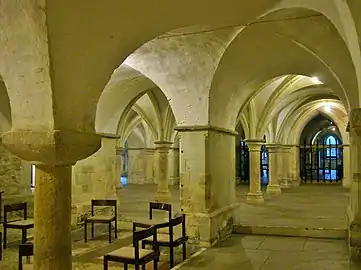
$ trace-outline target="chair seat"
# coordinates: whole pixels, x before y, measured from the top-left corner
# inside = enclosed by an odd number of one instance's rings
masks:
[[[121,248],[116,250],[112,252],[107,254],[108,255],[121,258],[131,259],[135,259],[135,251],[134,247],[123,247]],[[141,259],[154,252],[153,250],[143,249],[139,249],[139,258]]]
[[[95,216],[88,217],[87,220],[88,221],[111,221],[115,219],[115,216],[114,215],[112,216],[99,215],[95,215]]]
[[[20,220],[11,222],[7,222],[6,224],[7,226],[11,226],[24,227],[34,225],[34,220],[32,219],[27,219],[25,220]]]
[[[157,237],[157,242],[162,243],[170,243],[170,235],[168,234],[161,234],[163,233],[159,234],[158,232]],[[173,242],[175,242],[182,238],[181,236],[173,236]],[[145,242],[152,242],[153,240],[153,236],[147,238],[146,237]]]

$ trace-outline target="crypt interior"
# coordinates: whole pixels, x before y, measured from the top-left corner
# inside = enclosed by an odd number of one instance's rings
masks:
[[[123,269],[173,269],[187,270],[260,269],[266,270],[311,269],[361,269],[361,0],[303,0],[145,1],[0,0],[0,240],[0,269],[70,270]],[[151,204],[161,207],[149,218]],[[138,247],[138,241],[148,239],[148,245]],[[137,223],[148,225],[136,231]]]

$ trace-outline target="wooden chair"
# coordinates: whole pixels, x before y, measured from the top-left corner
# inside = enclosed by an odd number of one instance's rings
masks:
[[[91,223],[91,234],[93,239],[94,237],[94,224],[97,223],[108,224],[109,239],[109,243],[111,243],[111,224],[114,220],[115,224],[115,238],[117,238],[117,211],[116,207],[117,201],[115,200],[92,200],[91,203],[91,217],[87,217],[84,222],[84,238],[85,244],[87,241],[87,223]],[[103,215],[94,215],[94,207],[96,206],[110,206],[114,207],[114,215],[107,216]]]
[[[22,230],[22,243],[25,244],[27,240],[27,230],[33,228],[34,228],[34,223],[33,219],[27,219],[27,203],[20,203],[16,204],[6,205],[4,207],[4,220],[3,225],[4,241],[3,245],[5,250],[7,246],[7,229],[11,228],[12,229],[18,229]],[[21,219],[9,221],[7,217],[8,213],[14,212],[16,211],[23,211],[23,219]]]
[[[34,252],[33,244],[31,243],[27,243],[25,244],[21,244],[19,245],[18,254],[18,270],[28,270],[33,269],[33,266],[31,265],[27,265],[23,266],[23,257],[27,257],[28,259],[31,255],[32,257]]]
[[[108,254],[104,256],[104,270],[108,270],[108,262],[110,261],[124,263],[124,270],[128,270],[128,264],[134,265],[136,270],[140,270],[140,266],[142,266],[142,270],[145,270],[145,266],[147,262],[153,261],[154,265],[154,270],[158,269],[158,263],[160,254],[159,249],[157,242],[157,236],[156,227],[152,226],[140,231],[136,231],[137,223],[133,223],[133,246],[123,247]],[[150,242],[152,245],[153,250],[143,249],[139,249],[139,242],[149,237],[153,238]]]
[[[150,202],[149,207],[149,219],[152,220],[153,216],[153,212],[154,210],[161,211],[167,211],[168,213],[168,215],[169,221],[172,217],[172,206],[171,204],[163,203],[154,202]]]
[[[182,245],[183,256],[183,260],[187,259],[186,258],[186,242],[188,241],[188,237],[186,234],[186,230],[185,215],[183,214],[180,216],[172,219],[168,222],[155,225],[156,229],[158,230],[162,228],[169,227],[169,234],[165,234],[157,233],[157,242],[160,247],[170,247],[170,268],[174,268],[174,248]],[[174,232],[174,228],[182,223],[182,235],[178,237],[175,237]],[[148,238],[142,241],[142,248],[149,244],[152,244],[152,239]]]

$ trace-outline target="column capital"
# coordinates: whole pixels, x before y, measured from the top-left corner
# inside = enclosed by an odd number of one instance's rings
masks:
[[[124,153],[125,149],[124,147],[117,147],[115,148],[116,154],[117,155],[122,155]]]
[[[361,108],[359,108],[351,110],[350,119],[350,124],[351,130],[354,130],[358,136],[361,136]]]
[[[264,146],[264,141],[260,140],[252,139],[245,139],[247,140],[243,140],[245,141],[247,146],[249,150],[250,151],[252,152],[257,151],[261,151],[261,148],[263,144]]]
[[[86,133],[70,130],[48,130],[44,131],[22,130],[11,130],[11,131],[4,133],[1,138],[4,146],[15,155],[34,164],[43,164],[55,166],[62,165],[74,165],[77,161],[88,157],[97,151],[101,146],[101,139],[100,135],[93,133]]]
[[[278,152],[279,146],[279,144],[273,143],[269,143],[265,145],[267,146],[266,147],[269,153],[274,153]]]
[[[168,151],[171,147],[173,143],[174,142],[164,141],[155,141],[154,144],[157,150],[158,149],[168,149]]]
[[[145,148],[144,150],[146,155],[153,155],[155,153],[156,149],[154,148]]]
[[[291,146],[283,144],[278,144],[278,151],[281,152],[286,152],[291,149]]]

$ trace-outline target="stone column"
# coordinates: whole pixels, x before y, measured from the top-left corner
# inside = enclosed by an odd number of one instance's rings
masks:
[[[347,211],[347,218],[349,229],[349,234],[350,256],[354,259],[361,260],[361,109],[359,108],[351,111],[350,122],[350,139],[351,161],[352,175],[350,204]]]
[[[169,188],[169,173],[168,175],[169,150],[173,142],[157,141],[159,142],[155,142],[156,148],[156,171],[155,169],[156,175],[157,186],[156,197],[156,201],[163,202],[170,202],[171,196],[171,194]]]
[[[281,188],[289,188],[292,186],[291,185],[289,177],[289,168],[290,164],[289,159],[289,147],[288,147],[284,145],[279,145],[278,153],[278,174],[279,184]]]
[[[200,126],[198,127],[181,127],[177,128],[180,136],[180,184],[181,206],[182,210],[187,216],[187,233],[192,243],[196,245],[209,247],[228,238],[232,233],[235,214],[235,209],[240,205],[236,203],[235,188],[235,132],[221,129]]]
[[[278,182],[278,168],[277,159],[278,159],[277,155],[278,146],[275,144],[267,144],[268,153],[269,171],[269,182],[267,186],[267,193],[268,193],[272,195],[276,195],[281,194],[281,190],[280,186]]]
[[[124,161],[123,154],[125,150],[123,147],[116,146],[116,167],[119,174],[118,180],[115,188],[116,188],[117,207],[119,210],[122,202],[121,195],[121,191],[123,187],[123,183],[121,181],[121,177],[123,173],[123,163]],[[118,211],[117,212],[118,217],[121,217],[121,213],[122,212]]]
[[[175,186],[179,185],[179,148],[171,148],[169,156],[168,170],[169,174],[169,182],[171,186]]]
[[[300,185],[301,184],[300,171],[300,153],[299,146],[294,145],[291,147],[292,159],[292,164],[290,168],[291,169],[291,173],[290,177],[292,181],[292,185],[296,187]]]
[[[128,166],[128,183],[131,184],[144,184],[146,179],[146,163],[145,152],[144,148],[128,148],[129,161]]]
[[[44,270],[55,269],[53,270],[72,269],[71,238],[71,228],[70,224],[71,218],[71,165],[59,165],[54,166],[44,165],[36,165],[35,204],[34,215],[35,221],[34,228],[34,269]]]
[[[154,184],[155,182],[155,168],[154,163],[155,149],[150,148],[146,148],[148,149],[145,149],[146,168],[145,179],[146,177],[145,183],[150,184]]]
[[[261,190],[261,186],[260,163],[260,158],[261,148],[263,144],[263,141],[251,140],[246,140],[246,144],[247,144],[249,150],[250,160],[250,175],[249,192],[247,195],[247,203],[263,203],[264,201],[263,195]]]
[[[343,187],[348,188],[350,188],[351,184],[351,171],[349,170],[352,168],[348,165],[351,163],[350,152],[350,148],[348,144],[344,144],[343,147],[343,177],[342,181]]]
[[[34,269],[41,270],[72,270],[71,237],[70,233],[71,223],[71,190],[72,166],[77,161],[85,158],[97,151],[100,147],[100,140],[99,136],[95,134],[85,133],[69,130],[62,131],[58,130],[37,131],[25,130],[18,130],[8,132],[2,135],[3,144],[14,154],[25,160],[36,165],[36,179],[34,215],[35,223],[34,229],[35,233],[34,238]]]

